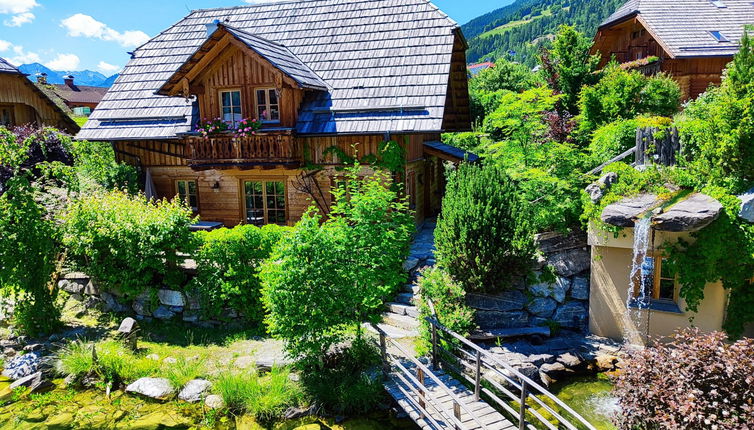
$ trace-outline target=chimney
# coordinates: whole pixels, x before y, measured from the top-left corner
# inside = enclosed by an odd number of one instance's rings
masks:
[[[207,37],[210,37],[217,29],[220,22],[220,21],[216,19],[212,23],[208,24],[206,24]]]
[[[45,73],[44,72],[37,74],[37,83],[42,84],[47,84],[47,76],[49,76]]]
[[[74,76],[70,75],[64,77],[63,76],[65,85],[72,89],[75,89],[74,80]]]

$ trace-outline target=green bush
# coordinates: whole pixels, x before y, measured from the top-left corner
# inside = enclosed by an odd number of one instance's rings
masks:
[[[273,368],[269,373],[262,375],[253,370],[241,370],[237,369],[222,371],[213,379],[213,391],[220,395],[229,409],[235,413],[244,413],[252,415],[257,419],[264,422],[268,422],[280,417],[287,408],[297,406],[301,403],[303,397],[300,386],[290,378],[290,370],[286,368]]]
[[[421,293],[419,302],[421,343],[419,350],[424,351],[429,351],[431,346],[431,331],[430,324],[426,321],[426,317],[436,317],[442,325],[464,337],[468,336],[475,327],[474,316],[474,310],[465,303],[466,294],[463,288],[457,283],[444,271],[438,268],[432,268],[422,272],[419,282]],[[428,303],[431,302],[435,312],[434,315]]]
[[[104,289],[117,290],[129,297],[134,297],[151,287],[162,286],[169,288],[180,288],[185,277],[177,265],[181,259],[179,252],[192,252],[195,240],[188,228],[193,221],[191,211],[176,199],[153,202],[142,196],[131,196],[119,190],[85,197],[73,204],[65,218],[64,244],[68,247],[68,254],[75,266],[90,276]]]
[[[636,132],[637,128],[650,127],[657,128],[661,130],[667,129],[671,124],[672,120],[666,117],[638,117],[634,119],[621,119],[602,126],[595,131],[588,149],[591,154],[592,160],[595,166],[608,161],[614,157],[619,155],[636,145]]]
[[[344,338],[349,331],[359,330],[362,322],[379,319],[384,303],[407,279],[402,266],[408,254],[410,238],[414,228],[413,217],[407,208],[406,200],[392,190],[390,176],[383,170],[359,180],[359,167],[349,170],[345,182],[333,191],[334,204],[329,217],[323,221],[313,208],[304,215],[292,234],[276,248],[269,260],[264,264],[260,275],[263,282],[263,301],[267,311],[266,322],[270,333],[284,340],[288,354],[295,358],[320,364],[326,351]]]
[[[249,225],[244,225],[229,229],[221,229],[210,232],[197,233],[200,244],[195,257],[197,264],[197,274],[192,283],[193,290],[197,292],[202,305],[202,311],[212,318],[222,318],[224,308],[230,308],[242,313],[249,322],[258,323],[262,322],[264,315],[261,299],[261,283],[259,277],[259,269],[263,261],[269,257],[274,247],[283,237],[291,232],[292,228],[273,225],[268,225],[261,228]]]
[[[83,193],[90,193],[102,189],[123,189],[134,195],[139,189],[139,175],[134,167],[126,164],[117,162],[113,148],[110,143],[102,142],[74,141],[72,145],[72,153],[74,160],[74,166],[79,188]]]
[[[533,233],[528,218],[529,213],[527,205],[520,199],[516,184],[511,181],[504,169],[496,165],[488,164],[483,166],[463,164],[455,171],[449,174],[447,189],[435,233],[438,264],[443,268],[467,291],[495,291],[509,287],[514,277],[525,273],[529,270],[533,253]]]
[[[158,362],[138,355],[131,351],[120,342],[113,340],[106,340],[95,343],[76,341],[69,344],[59,352],[56,367],[58,373],[78,379],[87,376],[94,376],[107,383],[119,384],[132,382],[142,377],[153,376],[159,372],[160,366]]]

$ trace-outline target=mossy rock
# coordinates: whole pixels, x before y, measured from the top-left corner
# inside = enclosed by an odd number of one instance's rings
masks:
[[[61,412],[47,419],[44,424],[51,430],[57,430],[70,429],[73,425],[75,417],[73,413],[67,412]]]
[[[139,418],[120,423],[117,427],[118,429],[141,430],[176,429],[185,429],[191,427],[193,424],[191,420],[179,414],[160,411],[157,411]]]
[[[321,430],[322,428],[320,424],[316,423],[312,424],[309,424],[297,427],[293,430]]]
[[[258,424],[252,416],[244,415],[236,418],[235,421],[236,430],[263,430],[264,428]]]

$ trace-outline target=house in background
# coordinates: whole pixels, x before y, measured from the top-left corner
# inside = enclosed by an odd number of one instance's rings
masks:
[[[79,128],[72,118],[44,92],[28,79],[26,75],[21,72],[5,60],[0,57],[0,126],[12,127],[30,124],[52,126],[73,134],[78,132]]]
[[[39,85],[50,87],[61,100],[78,116],[88,116],[97,106],[109,89],[105,87],[86,86],[76,85],[74,82],[74,76],[70,75],[64,77],[64,84],[47,84],[47,74],[43,73],[36,77]]]
[[[601,54],[603,66],[614,56],[618,62],[641,70],[649,74],[665,72],[674,77],[681,87],[684,100],[695,98],[710,86],[720,84],[722,72],[739,49],[739,43],[746,25],[754,24],[754,2],[747,0],[629,0],[601,24],[595,37],[593,52]]]
[[[496,65],[492,62],[482,62],[484,63],[473,64],[468,66],[469,73],[470,77],[473,77],[480,73],[481,71],[496,67],[494,66]]]
[[[149,170],[158,197],[181,197],[206,221],[217,221],[229,226],[240,224],[294,224],[313,202],[326,209],[330,204],[330,188],[342,178],[342,163],[352,157],[362,159],[377,155],[383,141],[396,141],[405,153],[406,168],[396,176],[404,185],[418,222],[438,212],[444,183],[443,161],[461,162],[467,155],[440,142],[442,132],[470,130],[470,121],[465,40],[458,25],[427,0],[382,1],[364,0],[306,0],[195,11],[136,50],[133,57],[77,137],[112,142],[121,159]],[[239,137],[232,133],[202,137],[196,131],[199,123],[219,118],[233,127],[244,119],[261,121],[263,127],[254,135]]]

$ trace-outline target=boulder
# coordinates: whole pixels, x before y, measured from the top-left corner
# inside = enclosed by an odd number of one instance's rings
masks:
[[[90,280],[86,285],[83,292],[87,295],[93,296],[97,296],[100,294],[100,290],[92,280]]]
[[[626,198],[616,203],[607,206],[603,211],[601,215],[601,220],[607,224],[622,227],[634,227],[635,219],[660,204],[656,195],[650,194],[642,194],[638,196]]]
[[[564,377],[572,372],[567,369],[566,366],[559,362],[548,364],[543,364],[539,369],[539,376],[543,383],[547,386],[551,385],[559,380],[563,379]]]
[[[38,372],[17,380],[10,385],[8,390],[12,391],[24,386],[28,389],[27,393],[30,394],[41,393],[52,390],[55,386],[54,384],[45,378],[41,372]]]
[[[471,307],[478,310],[497,311],[504,312],[509,311],[522,310],[525,306],[527,300],[525,294],[518,290],[510,290],[499,294],[493,295],[470,293],[466,294],[466,304]]]
[[[214,395],[208,395],[205,399],[205,406],[206,406],[211,409],[220,409],[224,407],[225,403],[221,396],[212,394]]]
[[[709,225],[718,218],[723,208],[722,204],[713,198],[701,193],[695,193],[687,198],[669,207],[661,214],[653,218],[653,225],[656,230],[674,232],[678,232],[697,231]]]
[[[169,290],[165,289],[161,289],[157,291],[157,295],[160,303],[166,306],[173,306],[182,307],[186,305],[186,301],[182,293],[177,291]]]
[[[403,267],[404,271],[409,272],[416,267],[419,263],[419,259],[414,257],[409,256],[405,261],[403,265]]]
[[[157,309],[153,312],[153,316],[158,319],[164,320],[168,320],[173,318],[176,314],[167,307],[162,305],[157,307]]]
[[[549,232],[537,234],[535,237],[535,243],[539,251],[544,254],[548,254],[575,248],[582,248],[588,246],[588,241],[587,234],[582,231],[578,230],[565,235],[559,232]]]
[[[182,318],[184,322],[195,322],[199,321],[199,313],[196,311],[190,310],[192,311],[184,311],[182,315]]]
[[[549,297],[555,300],[559,303],[563,303],[565,300],[567,292],[570,287],[570,281],[566,278],[557,278],[556,283],[542,283],[533,285],[529,289],[530,293],[537,297]]]
[[[596,364],[598,368],[602,371],[607,371],[607,372],[615,370],[616,366],[620,359],[617,356],[609,354],[597,354],[596,359]]]
[[[555,311],[557,307],[557,302],[549,297],[537,297],[527,306],[527,310],[532,314],[538,317],[547,318],[551,317]]]
[[[128,317],[123,320],[120,325],[117,331],[119,335],[128,337],[137,333],[139,329],[138,323],[135,319]]]
[[[179,393],[178,396],[179,399],[190,403],[195,403],[200,401],[211,387],[211,382],[201,379],[195,379],[188,382]]]
[[[574,278],[573,279],[571,290],[571,297],[575,299],[582,300],[589,300],[589,279],[583,276],[579,276]]]
[[[478,310],[475,315],[475,320],[479,327],[484,330],[493,329],[526,327],[529,325],[529,314],[525,311],[511,311],[505,312]]]
[[[604,196],[604,192],[601,186],[596,183],[592,183],[585,188],[586,193],[589,195],[590,199],[593,203],[597,203],[602,200]]]
[[[144,316],[148,317],[152,315],[151,306],[149,300],[142,297],[137,297],[132,304],[132,308],[137,315]]]
[[[200,300],[197,292],[186,292],[185,295],[186,300],[186,304],[185,308],[189,310],[200,310],[201,306]]]
[[[739,216],[749,222],[754,222],[754,187],[745,193],[737,197],[742,201]]]
[[[58,288],[71,294],[82,294],[84,290],[85,285],[79,282],[73,281],[74,280],[63,279],[58,282]]]
[[[589,269],[591,264],[591,253],[587,246],[582,248],[574,248],[554,253],[547,255],[547,264],[552,267],[556,274],[561,277],[570,277],[585,271]]]
[[[588,318],[588,311],[587,307],[583,302],[577,301],[571,301],[573,302],[568,302],[558,308],[552,319],[564,327],[579,329],[583,328]]]
[[[174,390],[169,380],[162,378],[141,378],[126,387],[126,392],[138,394],[147,397],[159,400],[165,400],[174,394]]]
[[[561,363],[568,368],[574,370],[581,369],[585,363],[582,359],[575,355],[571,353],[565,353],[557,356],[557,362]]]
[[[42,360],[41,355],[37,352],[32,352],[17,357],[6,363],[2,372],[2,375],[13,380],[24,378],[39,371],[42,365]]]
[[[107,310],[120,313],[126,312],[128,309],[126,306],[119,302],[115,295],[108,292],[101,292],[100,296],[107,306]]]

